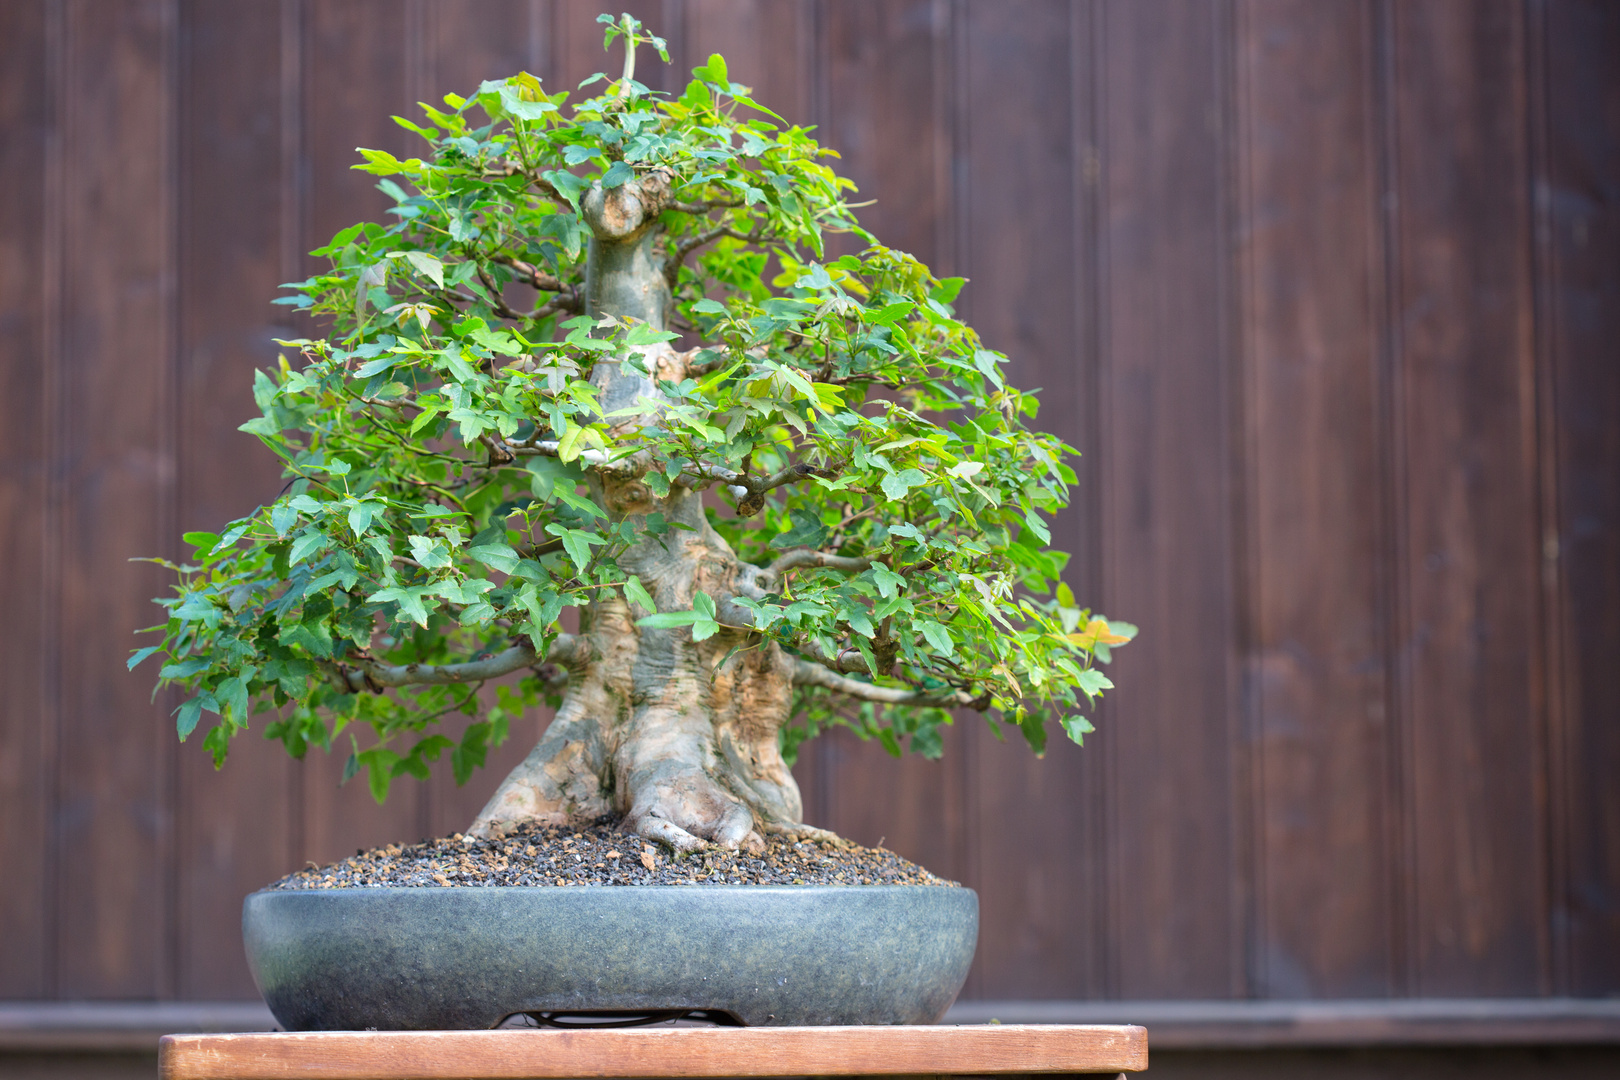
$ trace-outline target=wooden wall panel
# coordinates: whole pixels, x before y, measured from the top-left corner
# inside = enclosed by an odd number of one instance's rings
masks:
[[[968,4],[957,30],[967,44],[965,70],[957,71],[959,202],[966,210],[957,270],[970,279],[958,304],[989,346],[1009,355],[1008,379],[1022,388],[1042,389],[1041,425],[1072,442],[1080,438],[1082,366],[1074,304],[1077,148],[1071,143],[1073,99],[1071,4],[1032,0],[1020,3]],[[1103,896],[1084,856],[1101,832],[1086,772],[1087,756],[1052,725],[1050,753],[1038,760],[1015,731],[999,745],[981,723],[972,723],[973,829],[973,875],[982,899],[977,995],[990,998],[1033,997],[1077,998],[1100,992],[1102,970],[1094,933],[1096,908]],[[1005,101],[1044,101],[1041,109],[1008,111]],[[1074,853],[1068,857],[1042,858],[1044,852]]]
[[[277,4],[227,5],[187,0],[180,6],[178,365],[179,526],[183,530],[223,531],[224,524],[274,500],[283,484],[276,457],[236,426],[257,413],[252,394],[252,371],[276,363],[275,339],[306,332],[293,326],[285,309],[268,303],[286,279],[281,236],[285,222],[280,184],[282,145],[282,14]],[[178,994],[186,998],[252,997],[255,993],[239,943],[242,896],[298,866],[293,833],[294,767],[280,746],[262,739],[262,716],[251,731],[236,738],[224,770],[216,772],[197,735],[179,751],[176,826],[177,900]],[[139,682],[155,676],[154,663],[141,667]]]
[[[1244,994],[1240,856],[1246,814],[1238,801],[1235,661],[1237,613],[1231,479],[1231,377],[1226,94],[1224,7],[1167,0],[1107,3],[1102,20],[1104,131],[1100,148],[1104,257],[1100,457],[1105,464],[1101,506],[1105,612],[1146,627],[1140,638],[1116,657],[1111,677],[1120,685],[1107,728],[1111,814],[1112,992],[1126,998],[1231,996]]]
[[[51,262],[46,257],[49,99],[37,89],[51,85],[47,31],[50,16],[43,1],[0,6],[0,168],[0,290],[0,355],[9,360],[0,367],[0,399],[11,405],[0,438],[0,607],[14,631],[0,651],[0,685],[6,689],[0,708],[0,850],[0,864],[8,867],[12,886],[0,891],[0,926],[33,930],[9,935],[0,972],[0,999],[45,997],[52,987],[52,957],[45,932],[53,904],[49,837],[51,753],[48,702],[43,674],[46,668],[47,499],[50,493],[48,363],[53,359],[46,318]]]
[[[792,124],[812,124],[813,92],[812,66],[816,61],[815,8],[805,0],[761,4],[756,0],[688,0],[681,6],[680,55],[671,55],[674,64],[672,89],[679,90],[690,77],[690,69],[705,63],[710,53],[725,55],[731,79],[754,88],[754,97]]]
[[[615,15],[625,12],[640,20],[649,31],[665,38],[671,49],[671,60],[675,61],[680,51],[679,0],[631,0],[605,9],[598,0],[553,0],[548,6],[551,12],[552,70],[548,83],[549,90],[568,89],[574,102],[601,93],[606,87],[602,82],[579,91],[578,83],[599,71],[615,79],[621,74],[623,61],[622,43],[615,43],[610,52],[602,51],[604,27],[595,23],[596,15],[606,12]],[[678,92],[685,82],[687,71],[675,72],[643,47],[637,57],[636,80],[657,91]]]
[[[1561,691],[1563,728],[1556,746],[1557,815],[1553,831],[1566,853],[1553,924],[1567,927],[1565,993],[1608,996],[1620,991],[1620,776],[1620,680],[1615,677],[1620,644],[1620,369],[1615,351],[1620,338],[1620,82],[1614,75],[1620,59],[1620,7],[1600,1],[1535,4],[1535,15],[1545,21],[1541,73],[1547,81],[1536,120],[1546,124],[1544,170],[1536,196],[1543,220],[1545,323],[1552,367],[1550,426],[1554,443],[1556,507],[1542,544],[1558,597],[1563,662],[1550,673]]]
[[[671,91],[713,50],[788,119],[813,122],[872,204],[861,215],[885,240],[971,282],[959,306],[1043,399],[1042,421],[1085,450],[1075,505],[1053,523],[1076,593],[1145,630],[1109,671],[1117,684],[1084,751],[1057,740],[1040,763],[966,714],[948,734],[945,761],[896,761],[840,732],[809,748],[798,768],[810,821],[898,850],[981,890],[985,928],[968,998],[1611,994],[1620,988],[1620,735],[1620,495],[1620,326],[1620,15],[1597,0],[641,0],[631,10],[671,42],[670,67],[643,56],[643,81]],[[402,781],[386,808],[337,780],[349,747],[297,767],[249,737],[222,774],[173,737],[168,701],[120,666],[167,575],[127,556],[177,553],[182,529],[217,526],[279,490],[274,463],[234,428],[250,413],[250,368],[273,361],[272,335],[316,329],[267,303],[329,234],[388,206],[354,164],[356,144],[407,152],[416,140],[387,117],[524,67],[558,90],[617,65],[585,0],[255,0],[19,0],[0,9],[0,386],[11,409],[0,439],[0,598],[13,629],[0,652],[0,862],[31,887],[6,890],[0,997],[247,997],[236,930],[240,895],[305,860],[460,828],[548,719],[537,714],[466,788]]]
[[[174,742],[167,698],[149,703],[149,683],[123,670],[136,628],[156,622],[150,598],[169,590],[170,574],[151,564],[129,564],[130,556],[176,554],[173,333],[173,92],[176,6],[168,0],[103,4],[79,1],[64,3],[64,97],[61,103],[62,303],[60,482],[63,490],[58,597],[59,791],[55,809],[57,994],[65,998],[144,997],[173,993],[169,865]]]
[[[1544,990],[1548,973],[1542,729],[1536,637],[1539,543],[1536,532],[1534,371],[1523,8],[1517,3],[1444,0],[1392,6],[1397,279],[1392,321],[1400,333],[1397,399],[1404,474],[1402,531],[1405,620],[1402,637],[1412,825],[1413,991],[1423,994],[1472,996]]]
[[[928,0],[897,0],[879,5],[856,0],[827,0],[818,7],[820,57],[815,116],[819,141],[841,154],[834,167],[860,187],[854,201],[875,201],[859,211],[861,222],[891,247],[914,254],[942,275],[956,273],[955,230],[952,183],[952,114],[956,83],[952,30],[944,5]]]
[[[1257,760],[1256,990],[1266,997],[1381,997],[1394,990],[1389,865],[1399,850],[1388,842],[1385,642],[1379,578],[1383,559],[1376,283],[1382,277],[1372,80],[1377,72],[1370,7],[1358,0],[1254,0],[1239,5],[1237,22],[1238,140],[1243,167],[1240,214],[1248,549],[1246,697]]]

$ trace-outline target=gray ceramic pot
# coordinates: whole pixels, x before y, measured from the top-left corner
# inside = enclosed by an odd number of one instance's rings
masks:
[[[976,946],[979,901],[971,889],[927,886],[621,886],[613,887],[453,887],[259,891],[245,899],[243,919],[247,957],[257,985],[276,1018],[288,1030],[488,1029],[514,1014],[712,1010],[749,1025],[925,1024],[939,1021],[961,988]]]

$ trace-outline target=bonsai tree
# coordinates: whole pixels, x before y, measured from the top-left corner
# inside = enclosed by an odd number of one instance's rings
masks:
[[[161,679],[190,691],[176,715],[182,740],[211,718],[204,742],[218,764],[257,712],[293,755],[350,736],[347,778],[364,768],[375,796],[445,757],[463,783],[520,712],[551,699],[556,719],[470,827],[475,835],[623,813],[625,828],[684,852],[714,844],[758,850],[764,833],[811,835],[789,767],[800,742],[833,724],[935,757],[953,709],[977,709],[1042,752],[1051,720],[1077,743],[1091,728],[1079,705],[1111,685],[1095,665],[1135,630],[1090,614],[1069,593],[1043,517],[1066,502],[1071,448],[1029,427],[1038,402],[1004,381],[1004,360],[952,314],[962,278],[943,279],[860,228],[847,200],[855,185],[832,172],[811,133],[754,102],[714,55],[675,99],[635,81],[637,46],[666,50],[633,19],[601,17],[624,50],[623,74],[573,106],[529,73],[490,83],[402,124],[426,141],[422,158],[360,151],[394,204],[390,222],[353,225],[316,252],[332,265],[282,299],[313,315],[325,336],[284,342],[298,357],[255,377],[261,416],[243,425],[283,460],[289,483],[277,500],[217,533],[194,533],[159,642],[131,659],[162,653]]]

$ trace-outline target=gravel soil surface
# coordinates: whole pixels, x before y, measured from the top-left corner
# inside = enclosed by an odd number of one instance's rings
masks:
[[[270,885],[270,889],[319,889],[397,886],[414,887],[682,885],[903,885],[958,886],[887,850],[769,837],[764,854],[755,856],[719,849],[673,857],[668,849],[617,830],[617,820],[606,817],[588,828],[523,827],[500,839],[482,840],[457,835],[412,845],[393,844],[361,853],[326,867],[311,866]]]

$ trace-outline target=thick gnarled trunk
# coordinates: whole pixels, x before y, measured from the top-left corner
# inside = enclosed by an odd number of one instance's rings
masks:
[[[761,644],[744,631],[728,629],[695,643],[688,628],[643,628],[622,598],[597,601],[582,613],[582,629],[566,655],[551,657],[570,671],[563,703],[540,743],[502,784],[471,828],[478,835],[528,822],[555,824],[586,821],[608,812],[624,813],[626,828],[682,851],[709,844],[759,849],[763,831],[805,832],[799,790],[779,752],[777,735],[790,710],[796,662],[771,643]],[[618,558],[619,568],[638,577],[661,611],[690,610],[696,590],[715,599],[723,622],[747,623],[747,616],[730,602],[735,595],[760,595],[767,572],[742,563],[706,521],[699,492],[679,485],[659,499],[637,478],[597,472],[592,479],[593,494],[615,522],[656,513],[683,527],[644,541]],[[595,189],[584,198],[583,211],[593,231],[587,274],[587,312],[633,318],[663,327],[670,296],[656,249],[657,215],[669,197],[666,180],[655,173],[605,193]],[[604,414],[660,396],[653,380],[607,360],[593,374]],[[682,358],[666,347],[644,358],[665,379],[680,379]]]
[[[728,847],[758,848],[763,831],[802,831],[800,792],[779,752],[777,734],[789,713],[796,664],[772,643],[749,642],[747,632],[727,629],[696,643],[687,628],[638,628],[630,605],[615,596],[586,608],[570,655],[563,658],[570,675],[563,703],[539,744],[502,784],[472,827],[477,834],[525,822],[556,824],[589,820],[609,811],[625,814],[627,829],[685,851],[713,842]],[[693,528],[666,533],[667,549],[658,541],[646,542],[619,558],[621,568],[638,576],[661,610],[688,610],[698,589],[717,599],[724,619],[727,601],[759,571],[742,563],[704,521],[699,495],[688,491],[655,501],[638,482],[608,482],[607,505],[617,508],[614,487],[641,489],[630,514],[660,512]]]

